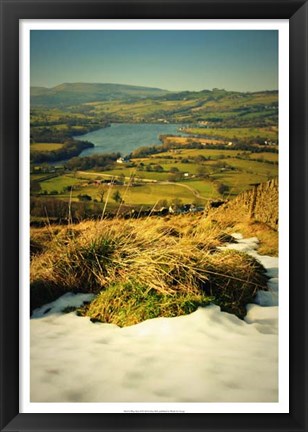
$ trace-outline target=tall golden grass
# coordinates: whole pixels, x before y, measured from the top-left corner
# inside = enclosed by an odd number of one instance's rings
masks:
[[[262,266],[250,256],[236,251],[222,251],[217,248],[224,237],[221,228],[216,224],[210,224],[200,215],[180,215],[164,218],[154,217],[132,220],[125,220],[116,218],[112,220],[88,221],[66,227],[49,227],[31,230],[32,249],[31,270],[31,305],[33,309],[67,291],[80,292],[90,292],[98,295],[91,304],[79,312],[96,320],[115,323],[119,325],[128,325],[157,316],[174,316],[191,312],[199,306],[212,302],[220,305],[222,309],[233,313],[242,318],[245,314],[245,305],[252,300],[258,289],[266,289],[266,278]]]

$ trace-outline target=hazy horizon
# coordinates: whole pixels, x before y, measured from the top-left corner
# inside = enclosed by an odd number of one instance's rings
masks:
[[[131,85],[164,89],[172,92],[209,90],[215,88],[237,91],[250,92],[278,89],[278,30],[94,30],[31,30],[30,58],[31,62],[31,86],[51,88],[64,83],[90,83]]]
[[[80,82],[75,82],[60,82],[50,87],[46,86],[31,85],[31,88],[41,88],[52,89],[62,85],[69,84],[94,84],[101,85],[99,84],[114,85],[129,86],[136,87],[163,90],[173,93],[181,92],[186,91],[193,91],[197,92],[204,91],[211,91],[215,89],[230,91],[234,91],[251,93],[258,92],[266,91],[270,92],[279,90],[276,88],[271,88],[255,90],[246,90],[222,89],[217,87],[213,88],[202,88],[195,90],[179,89],[181,90],[170,90],[166,88],[155,87],[150,85],[146,86],[142,85],[122,83],[118,82],[89,82],[82,81],[84,82],[78,81]]]

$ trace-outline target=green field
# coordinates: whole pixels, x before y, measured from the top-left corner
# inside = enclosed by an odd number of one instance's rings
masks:
[[[52,192],[57,191],[56,198],[68,199],[70,194],[69,190],[63,193],[63,187],[72,187],[72,200],[78,200],[78,195],[83,194],[87,194],[94,200],[100,201],[100,196],[99,191],[104,190],[105,194],[104,199],[106,199],[109,188],[110,202],[112,202],[112,195],[115,191],[119,191],[124,202],[129,205],[137,205],[152,206],[158,201],[163,199],[170,201],[176,198],[182,200],[185,202],[192,202],[196,197],[193,190],[179,183],[177,184],[160,184],[146,183],[139,186],[119,186],[115,185],[111,186],[105,185],[98,186],[94,185],[86,185],[82,186],[84,175],[80,178],[75,178],[68,175],[63,175],[56,178],[42,182],[41,183],[42,192],[46,191],[49,195]]]
[[[250,188],[256,184],[262,183],[268,180],[268,177],[260,175],[256,173],[254,174],[250,173],[242,172],[235,173],[231,171],[227,172],[217,173],[212,176],[213,180],[218,181],[230,187],[229,194],[232,195],[236,195]]]
[[[47,151],[57,150],[63,147],[63,144],[59,143],[34,143],[30,145],[30,151],[38,151],[42,152]]]
[[[278,169],[277,165],[271,164],[264,162],[260,162],[247,160],[235,159],[228,159],[227,161],[228,165],[229,165],[238,169],[244,172],[258,174],[256,175],[262,176],[273,177],[277,176],[277,169]]]
[[[188,158],[193,157],[202,156],[206,158],[223,158],[240,155],[242,152],[242,150],[234,150],[206,149],[207,148],[201,149],[188,149],[182,148],[184,149],[174,150],[162,153],[158,153],[150,158],[163,158],[170,157],[178,159],[183,158]]]
[[[278,162],[278,153],[262,152],[257,153],[257,152],[237,150],[207,149],[187,149],[183,148],[183,149],[174,150],[157,154],[153,156],[150,156],[151,161],[156,163],[165,162],[167,158],[171,157],[177,160],[193,158],[200,156],[202,156],[208,159],[224,159],[231,158],[235,156],[245,157],[251,159],[260,159],[261,161]],[[143,159],[138,159],[139,162]]]
[[[249,158],[252,159],[256,159],[273,162],[278,163],[279,156],[278,153],[264,153],[260,152],[262,153],[253,153],[249,154]]]
[[[78,200],[78,195],[88,195],[92,201],[100,202],[106,199],[109,192],[109,205],[116,205],[112,200],[112,195],[115,191],[119,191],[125,204],[132,206],[153,206],[157,201],[164,200],[171,201],[176,198],[189,204],[197,200],[203,202],[209,199],[216,199],[222,196],[218,191],[219,185],[226,185],[225,196],[233,196],[250,188],[255,184],[263,182],[278,175],[277,154],[269,153],[258,153],[240,152],[233,150],[225,150],[187,149],[177,153],[170,152],[141,159],[136,159],[130,162],[138,165],[133,167],[114,163],[114,168],[103,171],[78,171],[74,173],[54,174],[51,179],[45,174],[33,174],[30,179],[39,182],[42,194],[68,200],[70,195],[70,187],[72,187],[72,200]],[[114,185],[110,187],[107,183],[100,183],[101,180],[123,180],[124,185]],[[152,168],[159,164],[162,168],[163,172],[147,171],[151,163]],[[202,155],[208,159],[197,162],[193,159]],[[175,167],[179,171],[174,174],[170,174]],[[133,186],[128,186],[129,182],[133,178]],[[185,163],[181,161],[185,157],[189,161]],[[144,164],[141,171],[140,163]],[[165,157],[172,156],[172,160]]]
[[[48,194],[49,193],[53,191],[57,191],[59,193],[63,192],[63,188],[73,186],[81,182],[78,178],[73,177],[73,175],[61,175],[41,182],[40,183],[43,193],[45,190]],[[69,193],[66,194],[69,195]]]
[[[184,184],[192,188],[199,193],[201,197],[213,199],[220,198],[220,194],[217,192],[217,188],[214,182],[207,180],[186,180]]]
[[[135,205],[152,206],[161,200],[166,200],[169,202],[174,199],[179,199],[183,201],[183,203],[191,203],[195,198],[194,194],[191,191],[180,185],[163,185],[147,184],[147,185],[125,188],[127,187],[115,187],[116,190],[119,190],[125,203],[131,205]]]
[[[193,198],[198,196],[205,199],[218,197],[217,186],[222,183],[229,187],[229,193],[233,195],[251,187],[253,184],[263,182],[278,175],[278,154],[266,152],[259,153],[239,150],[191,149],[182,149],[161,153],[144,158],[132,159],[129,165],[114,163],[114,168],[97,172],[93,171],[79,171],[62,175],[56,175],[52,178],[46,179],[46,174],[35,174],[30,178],[40,182],[42,192],[48,194],[55,191],[63,197],[68,197],[69,193],[68,187],[73,186],[73,197],[82,194],[88,194],[92,199],[101,200],[98,191],[98,185],[93,184],[95,180],[118,179],[122,177],[122,181],[127,184],[129,179],[134,178],[134,183],[141,184],[125,191],[129,204],[152,204],[159,199],[173,199],[176,195],[181,199]],[[126,185],[122,186],[113,186],[122,190],[121,195]],[[168,182],[177,183],[176,185],[166,184]],[[104,184],[99,186],[104,188],[108,186]],[[40,146],[46,145],[41,142]]]
[[[278,137],[278,133],[277,129],[273,127],[267,128],[246,128],[248,127],[239,128],[233,127],[235,128],[187,128],[185,131],[190,134],[197,135],[219,138],[227,140],[240,140],[242,141],[250,139],[255,139],[259,138],[265,141],[273,141],[277,143]]]

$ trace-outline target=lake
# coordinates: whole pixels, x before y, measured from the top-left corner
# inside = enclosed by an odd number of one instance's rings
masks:
[[[74,138],[76,139],[88,141],[94,144],[95,148],[85,149],[79,156],[89,156],[95,154],[115,152],[120,152],[124,156],[136,149],[143,146],[149,146],[162,144],[159,139],[159,135],[166,134],[187,135],[179,130],[183,125],[177,124],[128,124],[123,123],[119,124],[113,124],[109,127],[100,129]]]

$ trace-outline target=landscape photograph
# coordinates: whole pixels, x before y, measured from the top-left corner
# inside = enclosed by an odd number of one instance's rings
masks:
[[[126,403],[126,412],[142,412],[142,403],[164,403],[168,413],[168,404],[180,404],[207,403],[279,403],[278,306],[278,238],[279,216],[278,173],[279,146],[278,30],[49,30],[30,30],[30,114],[29,123],[30,281],[30,403],[102,403],[108,413],[108,404]],[[131,402],[141,404],[139,409],[130,407]]]

